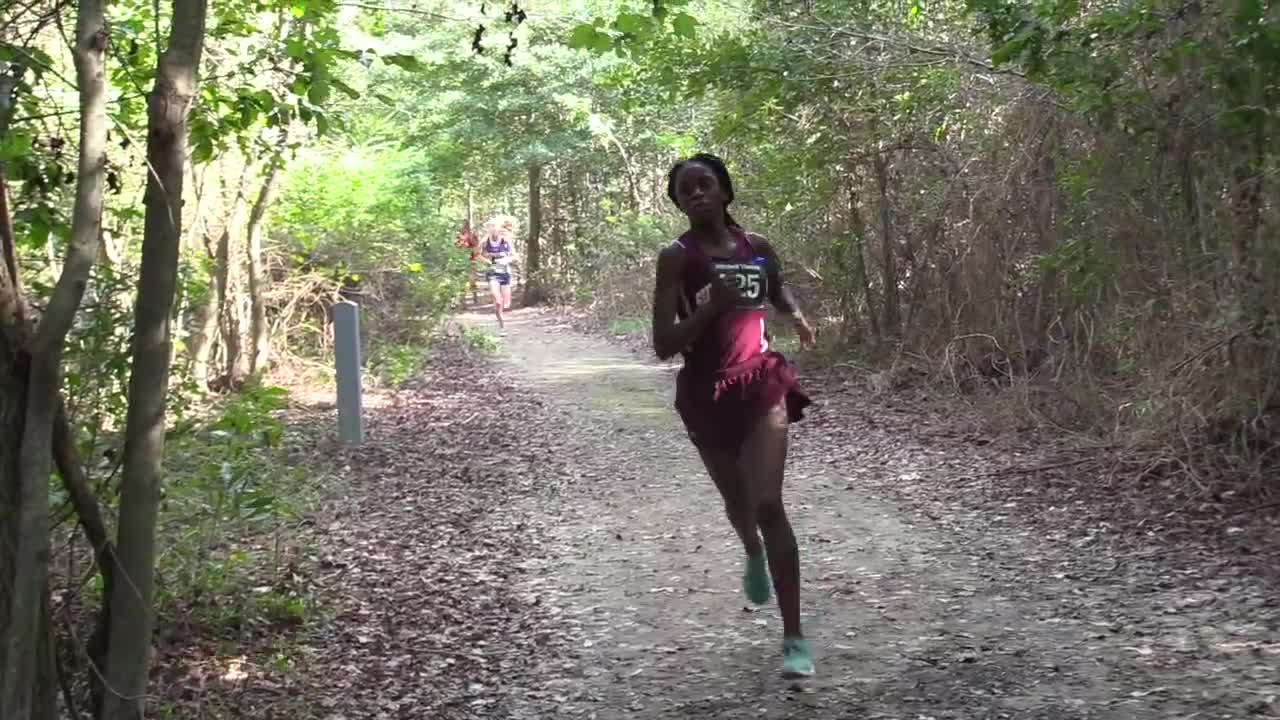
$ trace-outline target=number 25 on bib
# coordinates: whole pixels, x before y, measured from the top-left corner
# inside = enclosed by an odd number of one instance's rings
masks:
[[[738,291],[741,297],[737,307],[744,309],[759,309],[763,307],[768,294],[768,277],[763,264],[758,261],[722,262],[713,263],[712,269],[726,284]]]

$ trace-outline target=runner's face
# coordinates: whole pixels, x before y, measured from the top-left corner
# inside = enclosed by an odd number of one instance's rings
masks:
[[[724,192],[716,176],[708,166],[698,162],[688,162],[681,167],[676,176],[676,193],[678,205],[691,221],[698,222],[712,221],[723,215],[726,199]]]

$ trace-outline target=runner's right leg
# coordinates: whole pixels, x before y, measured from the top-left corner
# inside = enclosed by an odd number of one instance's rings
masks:
[[[501,288],[499,280],[495,275],[489,275],[488,282],[495,309],[495,313],[500,330],[504,328],[504,312],[501,292]]]
[[[740,472],[737,454],[733,451],[714,450],[699,447],[698,451],[707,470],[723,499],[727,516],[738,535],[747,556],[743,576],[743,591],[752,604],[761,605],[768,601],[770,593],[767,565],[757,526],[755,509],[756,503],[752,495],[750,486]]]

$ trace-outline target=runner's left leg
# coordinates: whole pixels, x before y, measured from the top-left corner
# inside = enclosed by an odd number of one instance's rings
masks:
[[[784,675],[802,676],[814,673],[808,645],[803,636],[800,621],[800,574],[797,542],[782,501],[783,480],[788,446],[789,420],[786,405],[782,400],[758,420],[748,433],[740,458],[742,472],[756,499],[756,519],[762,533],[783,623],[784,645]]]

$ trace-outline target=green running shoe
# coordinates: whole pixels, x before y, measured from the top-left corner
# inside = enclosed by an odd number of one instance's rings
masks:
[[[770,582],[765,555],[762,553],[756,556],[748,556],[743,576],[743,585],[744,593],[749,601],[756,605],[762,605],[768,602],[770,598]]]
[[[783,676],[787,678],[802,678],[814,676],[815,667],[811,657],[810,645],[806,639],[797,637],[784,638],[784,655],[782,671]]]

